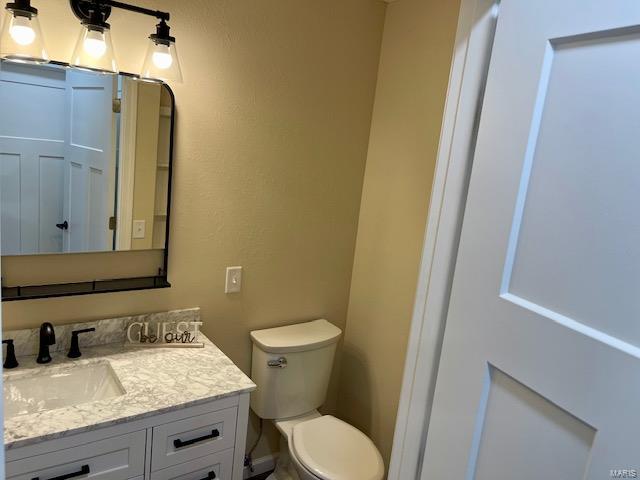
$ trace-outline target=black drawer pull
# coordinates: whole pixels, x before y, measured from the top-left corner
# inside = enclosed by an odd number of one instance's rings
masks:
[[[90,473],[90,469],[89,465],[83,465],[80,471],[72,473],[62,475],[50,478],[49,480],[65,480],[69,479],[83,475],[86,475]],[[40,477],[35,477],[31,480],[40,480]]]
[[[201,442],[207,440],[219,437],[220,433],[217,429],[213,429],[211,434],[189,440],[184,441],[179,439],[174,440],[173,444],[176,449],[181,448]]]
[[[213,480],[217,478],[215,473],[214,471],[210,471],[207,476],[201,480]]]

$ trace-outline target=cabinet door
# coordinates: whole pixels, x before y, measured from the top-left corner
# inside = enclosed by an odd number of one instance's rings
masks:
[[[8,480],[53,480],[57,478],[80,479],[89,477],[93,480],[128,480],[144,474],[146,431],[140,431],[53,452],[12,461],[6,463],[6,474]]]
[[[151,473],[151,480],[231,480],[232,476],[233,455],[234,449],[231,449],[213,454],[182,464],[177,465]]]
[[[153,428],[152,465],[152,471],[160,470],[175,465],[187,462],[203,456],[234,447],[237,410],[237,406],[185,419],[159,426]]]

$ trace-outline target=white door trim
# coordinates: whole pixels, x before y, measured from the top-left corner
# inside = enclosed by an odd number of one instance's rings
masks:
[[[461,4],[433,185],[405,365],[402,390],[397,415],[393,446],[388,475],[388,480],[416,479],[420,477],[422,462],[438,367],[454,269],[474,149],[478,121],[489,63],[498,10],[498,0],[461,0]]]
[[[0,478],[5,478],[5,457],[4,448],[0,448]],[[3,426],[4,424],[4,395],[0,399],[0,421]],[[3,336],[2,321],[2,311],[1,304],[2,302],[0,297],[0,339],[1,341]],[[0,375],[0,389],[4,390],[3,389],[3,376]]]
[[[118,183],[120,189],[118,197],[118,210],[116,214],[117,221],[116,232],[116,250],[130,250],[132,238],[133,206],[135,161],[137,127],[138,93],[138,85],[135,80],[125,77],[122,84],[121,125],[119,178]]]

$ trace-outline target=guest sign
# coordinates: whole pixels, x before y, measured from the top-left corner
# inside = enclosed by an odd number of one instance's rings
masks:
[[[200,333],[199,329],[203,322],[189,322],[183,321],[177,322],[133,322],[127,328],[126,335],[129,346],[138,347],[166,347],[199,348],[205,347],[202,342],[198,342]]]

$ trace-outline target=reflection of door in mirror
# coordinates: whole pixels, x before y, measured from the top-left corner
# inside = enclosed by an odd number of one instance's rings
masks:
[[[113,231],[109,230],[109,217],[114,215],[113,206],[115,194],[115,135],[113,105],[116,77],[62,69],[50,66],[3,63],[0,72],[0,103],[3,107],[0,117],[0,198],[2,239],[1,246],[4,255],[109,250],[113,248]]]
[[[63,232],[64,250],[72,252],[87,251],[101,251],[111,249],[113,244],[113,231],[109,229],[109,217],[113,216],[113,201],[115,194],[115,156],[114,152],[115,136],[113,105],[115,76],[97,75],[77,70],[67,70],[67,90],[69,122],[69,138],[65,198],[65,218],[68,222],[68,228]]]
[[[1,254],[6,255],[161,249],[166,245],[167,215],[173,98],[169,90],[161,84],[142,82],[125,75],[109,75],[52,65],[0,63],[0,180]]]

